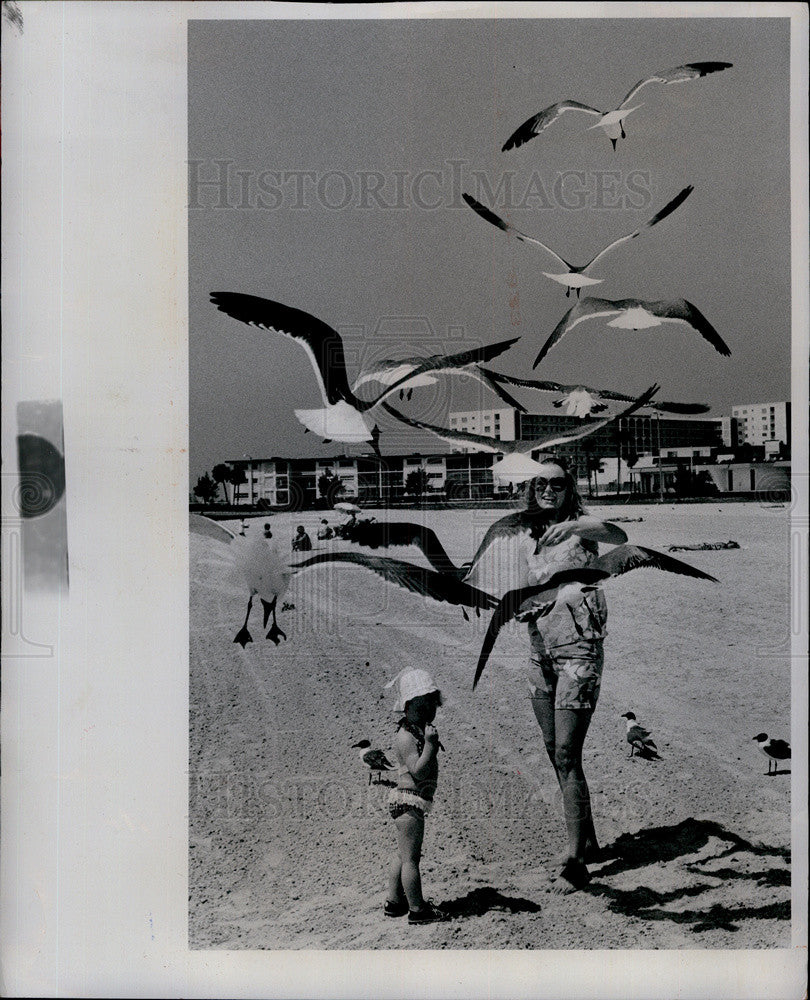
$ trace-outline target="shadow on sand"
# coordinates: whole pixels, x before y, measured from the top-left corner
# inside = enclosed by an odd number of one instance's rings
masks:
[[[669,862],[698,852],[714,839],[722,841],[727,845],[716,853],[684,866],[693,875],[726,880],[748,880],[760,887],[790,887],[790,873],[783,869],[768,869],[756,871],[741,871],[730,867],[705,869],[700,865],[739,853],[790,862],[790,849],[753,844],[714,821],[689,818],[676,825],[652,828],[621,836],[604,850],[606,864],[599,869],[589,887],[589,892],[607,899],[610,910],[624,915],[651,920],[665,920],[681,924],[691,924],[691,930],[697,932],[712,929],[738,930],[736,922],[747,919],[768,919],[791,920],[790,899],[758,906],[730,906],[715,904],[705,909],[669,910],[661,908],[679,899],[697,897],[717,886],[708,882],[661,893],[644,885],[624,891],[602,884],[602,879],[638,868]]]
[[[532,913],[541,911],[541,906],[529,899],[505,896],[491,886],[487,886],[474,889],[465,896],[439,904],[443,910],[455,917],[481,916],[492,910],[500,910],[515,913]]]

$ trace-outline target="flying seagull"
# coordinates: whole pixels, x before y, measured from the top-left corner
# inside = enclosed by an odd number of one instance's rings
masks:
[[[565,407],[567,414],[582,417],[589,416],[607,410],[607,404],[599,401],[608,400],[631,402],[635,397],[609,390],[592,388],[585,385],[566,385],[553,381],[529,380],[496,372],[479,366],[479,369],[495,382],[500,382],[541,391],[563,394],[561,398],[553,401],[553,405],[557,408]],[[661,401],[651,401],[647,407],[656,411],[681,414],[697,414],[709,412],[710,408],[708,404]]]
[[[767,775],[777,774],[779,761],[791,760],[791,747],[786,741],[778,739],[769,739],[766,733],[761,733],[753,738],[762,752],[768,759],[768,770]]]
[[[493,225],[521,241],[540,247],[548,252],[567,269],[561,274],[542,272],[547,277],[566,287],[566,297],[570,296],[571,290],[575,290],[578,298],[583,287],[600,283],[604,280],[587,276],[584,272],[614,247],[622,243],[637,237],[645,230],[656,225],[677,209],[689,196],[693,190],[693,186],[689,185],[683,189],[657,213],[631,233],[619,237],[601,250],[585,264],[578,266],[571,263],[538,239],[528,236],[504,220],[464,192],[462,196],[466,203],[479,215]]]
[[[497,600],[491,595],[460,580],[458,572],[442,573],[406,562],[353,552],[325,552],[298,563],[289,563],[287,554],[263,537],[248,542],[212,520],[192,513],[189,517],[189,530],[231,546],[234,564],[241,570],[249,592],[248,604],[244,623],[234,639],[243,648],[253,640],[247,627],[254,597],[259,595],[264,609],[264,627],[272,613],[274,624],[266,636],[277,645],[287,635],[278,628],[275,613],[277,599],[285,594],[294,575],[308,568],[332,562],[365,569],[412,592],[428,597],[437,602],[461,606],[464,617],[468,619],[465,608],[474,608],[478,614],[497,605]]]
[[[377,784],[381,779],[381,772],[386,771],[395,770],[394,766],[388,759],[383,751],[379,749],[373,749],[371,742],[367,739],[363,739],[351,747],[360,750],[360,759],[365,766],[369,769],[369,784],[371,784],[373,774],[377,773]]]
[[[213,304],[221,311],[238,321],[287,336],[303,346],[313,367],[324,404],[320,409],[295,409],[295,415],[305,428],[326,440],[348,442],[374,441],[374,435],[363,415],[401,387],[406,388],[415,376],[445,368],[457,369],[496,357],[514,344],[518,338],[446,356],[435,355],[409,367],[409,371],[386,386],[380,394],[365,402],[356,396],[349,384],[342,340],[338,332],[319,319],[301,310],[259,297],[240,293],[215,292],[210,295]]]
[[[504,458],[494,464],[491,469],[493,475],[517,482],[532,478],[542,466],[531,458],[531,452],[550,449],[588,436],[605,426],[626,417],[647,404],[660,387],[656,384],[652,386],[629,406],[616,415],[586,424],[579,430],[557,435],[552,435],[531,441],[519,440],[510,441],[488,436],[439,426],[405,416],[387,403],[383,403],[383,408],[408,425],[430,431],[451,444],[462,442],[475,445],[486,451],[504,454]]]
[[[483,642],[473,683],[473,689],[477,685],[502,627],[514,618],[521,620],[531,617],[543,617],[549,614],[558,601],[565,601],[569,595],[585,593],[610,578],[639,568],[654,568],[699,579],[717,582],[715,578],[682,561],[655,550],[630,544],[622,544],[601,555],[588,566],[562,570],[554,574],[545,583],[518,588],[504,594],[491,620]]]
[[[639,756],[652,760],[660,760],[656,745],[652,739],[650,732],[639,724],[634,712],[628,712],[620,716],[626,720],[626,739],[631,748],[629,755],[632,759],[635,751]]]
[[[399,397],[410,399],[414,388],[437,384],[437,375],[458,375],[472,378],[494,392],[509,406],[525,413],[527,408],[503,388],[500,380],[494,378],[490,372],[475,364],[469,364],[453,366],[447,365],[426,372],[424,367],[426,362],[439,362],[445,359],[441,356],[435,355],[429,358],[410,358],[397,360],[389,359],[381,362],[374,368],[362,374],[353,385],[352,390],[355,394],[361,385],[373,381],[389,386],[395,383],[399,385]],[[418,369],[423,373],[408,378],[408,375]]]
[[[464,572],[452,562],[437,535],[431,528],[411,522],[381,522],[361,521],[346,526],[341,536],[342,540],[373,549],[412,545],[419,548],[436,571],[456,576],[463,576]]]
[[[459,579],[457,574],[439,572],[399,560],[373,556],[351,551],[331,551],[316,555],[302,562],[293,564],[294,569],[299,570],[327,563],[335,563],[364,568],[401,587],[439,602],[461,606],[464,617],[468,619],[465,608],[474,608],[479,615],[480,611],[496,608],[498,601],[493,596]]]
[[[502,152],[521,146],[545,130],[567,111],[578,111],[593,116],[597,116],[601,119],[589,129],[601,128],[610,140],[615,151],[618,138],[626,138],[623,122],[628,115],[642,105],[627,106],[639,91],[649,83],[671,84],[685,82],[730,68],[733,64],[725,62],[708,61],[687,64],[647,77],[635,84],[615,110],[605,112],[574,100],[566,100],[551,105],[530,118],[513,133],[502,147]]]
[[[684,299],[662,300],[658,301],[635,299],[612,300],[593,297],[589,297],[577,303],[565,314],[541,348],[533,364],[535,368],[556,343],[571,330],[585,321],[599,317],[615,317],[607,323],[608,327],[638,331],[661,326],[666,323],[673,323],[692,328],[723,356],[730,356],[731,352],[727,345],[701,312],[692,304]]]

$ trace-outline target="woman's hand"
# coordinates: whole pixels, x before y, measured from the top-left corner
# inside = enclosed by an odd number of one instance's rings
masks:
[[[562,542],[576,534],[577,521],[564,521],[556,524],[552,524],[538,540],[539,546],[552,546]]]
[[[425,736],[425,741],[438,746],[439,742],[439,738],[438,733],[435,727],[427,723],[424,730]]]

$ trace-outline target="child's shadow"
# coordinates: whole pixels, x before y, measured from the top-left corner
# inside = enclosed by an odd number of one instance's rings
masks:
[[[441,909],[455,917],[481,916],[494,909],[508,911],[512,913],[526,912],[530,913],[540,912],[541,906],[526,898],[505,896],[493,887],[487,886],[474,889],[464,896],[440,904]]]

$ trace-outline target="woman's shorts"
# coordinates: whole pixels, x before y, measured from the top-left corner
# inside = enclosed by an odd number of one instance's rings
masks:
[[[553,699],[555,709],[594,710],[599,695],[603,666],[603,640],[606,634],[607,609],[602,590],[585,593],[579,602],[559,602],[549,615],[528,622],[531,652],[528,674],[531,696]]]
[[[432,808],[432,801],[423,798],[416,792],[410,789],[397,787],[391,790],[388,799],[388,808],[390,816],[394,819],[411,811],[419,816],[424,817],[428,815]]]

